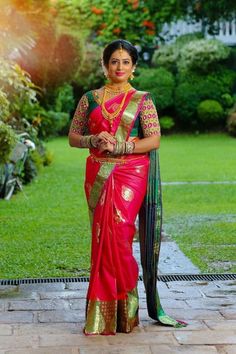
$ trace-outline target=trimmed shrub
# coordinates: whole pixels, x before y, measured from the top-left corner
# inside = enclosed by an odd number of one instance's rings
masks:
[[[191,70],[201,72],[206,72],[216,64],[228,58],[230,53],[230,49],[228,47],[218,40],[213,39],[209,40],[201,39],[202,40],[193,41],[185,45],[182,49],[180,55],[180,59],[177,65],[179,70]]]
[[[0,163],[6,163],[13,148],[16,143],[16,136],[12,128],[4,123],[0,121]]]
[[[203,122],[204,125],[208,127],[214,126],[214,125],[219,123],[223,118],[224,116],[224,112],[222,107],[220,103],[214,100],[203,100],[199,105],[197,109],[198,117],[201,122]]]
[[[222,103],[224,107],[228,108],[232,107],[234,103],[234,99],[233,98],[230,94],[226,93],[222,95],[221,98]]]
[[[175,82],[173,74],[167,70],[163,68],[155,69],[147,69],[143,68],[138,70],[138,77],[135,78],[134,83],[135,87],[141,90],[150,92],[153,96],[157,104],[158,111],[162,111],[167,108],[172,106],[174,102],[173,99],[173,95]]]
[[[168,116],[164,116],[159,119],[161,128],[161,132],[168,133],[175,125],[174,119],[172,117]]]
[[[179,119],[182,124],[183,122],[182,126],[186,128],[193,127],[197,127],[198,123],[197,122],[196,112],[198,104],[200,103],[202,99],[202,95],[201,90],[200,90],[196,87],[194,87],[191,83],[187,82],[184,82],[177,86],[177,87],[175,91],[175,109],[177,113]]]
[[[206,99],[212,99],[217,101],[226,108],[226,103],[230,103],[230,95],[232,91],[236,77],[235,72],[219,67],[218,70],[207,75],[201,75],[194,73],[180,73],[177,78],[179,83],[175,91],[175,108],[180,121],[189,127],[195,127],[198,125],[197,108],[200,102]]]
[[[230,135],[235,136],[236,138],[236,112],[233,112],[228,116],[227,121],[227,129]]]

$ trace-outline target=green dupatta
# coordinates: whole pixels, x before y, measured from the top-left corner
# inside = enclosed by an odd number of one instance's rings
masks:
[[[146,291],[148,315],[153,319],[164,325],[167,325],[175,327],[183,327],[187,325],[185,322],[179,321],[172,318],[165,313],[161,305],[157,287],[157,275],[161,241],[162,219],[162,198],[159,159],[159,155],[157,150],[153,150],[149,152],[150,159],[150,163],[146,196],[139,213],[139,238],[140,244],[141,262],[143,270],[143,279]],[[138,122],[139,127],[138,128],[139,134],[142,138],[142,133],[140,127],[140,123]]]

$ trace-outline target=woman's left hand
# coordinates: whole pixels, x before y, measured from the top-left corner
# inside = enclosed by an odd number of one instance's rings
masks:
[[[98,144],[98,148],[100,152],[113,152],[114,150],[114,146],[115,146],[114,144],[109,142],[110,141],[104,142],[106,141],[103,141]]]

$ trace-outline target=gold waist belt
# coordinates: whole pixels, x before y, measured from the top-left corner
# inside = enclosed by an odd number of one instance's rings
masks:
[[[141,158],[142,157],[146,156],[148,154],[143,154],[136,157],[128,158],[121,157],[123,156],[117,157],[108,157],[110,156],[104,157],[98,157],[92,154],[90,156],[94,161],[102,163],[123,164],[128,163],[130,161],[137,160]]]

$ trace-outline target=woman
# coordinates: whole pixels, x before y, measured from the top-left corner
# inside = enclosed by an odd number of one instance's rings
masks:
[[[85,191],[88,204],[91,224],[92,236],[91,269],[90,282],[87,297],[85,334],[114,334],[118,332],[131,332],[134,326],[138,325],[138,296],[137,292],[138,270],[137,264],[132,254],[132,243],[135,232],[135,220],[138,213],[140,222],[139,226],[142,264],[147,297],[148,312],[151,317],[161,323],[177,327],[185,324],[175,320],[166,315],[161,307],[156,287],[157,264],[160,245],[161,217],[161,198],[156,151],[160,143],[160,129],[156,109],[149,93],[138,91],[130,85],[128,81],[133,75],[138,57],[137,49],[126,40],[114,40],[104,50],[102,60],[103,67],[109,83],[99,89],[88,92],[82,97],[78,105],[70,128],[69,139],[71,147],[89,148],[90,152],[86,166]]]

